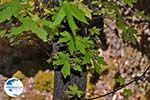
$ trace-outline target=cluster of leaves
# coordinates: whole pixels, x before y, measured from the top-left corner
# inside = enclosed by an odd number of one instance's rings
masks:
[[[97,10],[93,13],[96,15],[101,15],[105,17],[108,17],[114,20],[116,20],[116,23],[117,29],[122,31],[122,34],[121,34],[124,41],[134,44],[136,43],[136,35],[137,31],[134,26],[134,25],[129,24],[128,21],[128,17],[134,16],[139,17],[145,17],[144,13],[142,10],[141,12],[131,11],[131,15],[130,13],[129,15],[125,17],[124,14],[124,10],[130,10],[127,8],[131,8],[132,9],[134,4],[135,4],[137,0],[122,0],[112,1],[114,0],[106,1],[102,2],[101,0],[96,1],[97,0],[94,0],[92,3],[98,6],[99,7],[98,11],[97,9],[94,10]],[[102,10],[99,10],[100,9]]]
[[[5,3],[0,5],[0,23],[11,23],[11,28],[7,29],[0,29],[0,35],[1,37],[5,36],[11,40],[12,43],[18,35],[24,32],[30,32],[36,35],[37,37],[45,42],[49,42],[55,40],[60,44],[64,44],[67,48],[64,50],[60,50],[55,54],[54,59],[52,63],[57,66],[61,68],[62,75],[66,78],[70,75],[72,69],[81,73],[84,68],[83,66],[90,66],[91,69],[94,69],[94,72],[99,73],[102,71],[102,65],[106,64],[103,57],[99,56],[99,52],[95,48],[94,41],[92,37],[100,34],[101,29],[94,26],[88,29],[88,34],[84,37],[80,35],[82,28],[79,27],[78,24],[88,25],[90,20],[92,20],[92,15],[101,16],[106,16],[116,20],[117,28],[123,31],[122,36],[124,40],[132,43],[136,43],[136,31],[133,26],[126,23],[126,18],[122,15],[120,5],[113,1],[92,0],[92,4],[89,4],[91,9],[89,9],[89,6],[83,3],[82,0],[66,1],[68,0],[59,0],[59,5],[49,8],[45,8],[40,5],[38,10],[43,12],[39,14],[36,8],[27,0],[12,0],[11,2]],[[82,93],[78,89],[75,85],[70,88],[69,86],[70,90],[75,92],[68,92],[71,94],[76,95],[80,97]],[[136,0],[124,0],[121,1],[123,5],[127,5],[132,8]],[[123,79],[119,79],[121,84],[123,83]],[[20,22],[17,25],[13,22]],[[63,27],[68,27],[66,31]]]
[[[128,99],[132,94],[132,90],[127,88],[124,88],[123,91],[123,93],[122,93],[125,99],[125,100],[129,100]]]
[[[15,20],[19,20],[20,25],[18,26],[13,27],[12,25],[11,29],[7,30],[1,30],[1,35],[3,32],[3,35],[6,36],[12,40],[16,38],[13,38],[17,36],[21,33],[27,31],[31,31],[31,32],[36,34],[39,38],[45,41],[47,40],[48,32],[44,27],[50,28],[50,26],[51,22],[45,19],[40,18],[37,14],[34,14],[33,9],[27,2],[22,2],[18,0],[12,0],[11,2],[1,5],[0,20],[1,24],[3,22],[13,22]],[[5,35],[4,34],[5,31]]]
[[[129,88],[124,88],[122,94],[126,100],[128,100],[128,96],[129,98],[132,94],[132,90]],[[123,86],[125,83],[125,78],[121,76],[120,76],[116,79],[116,83],[119,83],[120,86]]]
[[[101,10],[94,9],[90,10],[87,5],[85,5],[82,1],[74,0],[74,2],[65,1],[61,2],[61,4],[60,5],[50,9],[44,9],[45,12],[51,19],[41,16],[34,11],[34,7],[28,1],[12,0],[11,2],[7,3],[1,5],[0,10],[1,10],[0,15],[0,23],[12,22],[17,19],[19,21],[19,25],[14,25],[9,29],[5,30],[5,29],[1,30],[1,36],[6,36],[11,39],[14,40],[16,36],[25,31],[30,31],[35,34],[42,40],[47,42],[49,39],[56,35],[60,37],[59,38],[58,43],[65,43],[68,47],[69,52],[67,51],[62,51],[56,54],[56,55],[60,56],[60,54],[65,54],[61,57],[55,57],[58,58],[54,63],[56,65],[63,65],[62,72],[65,78],[66,77],[71,74],[70,73],[70,67],[66,67],[68,66],[72,66],[74,65],[73,69],[78,70],[76,71],[81,71],[81,65],[90,63],[95,67],[97,73],[101,70],[97,66],[105,63],[102,59],[101,61],[102,58],[92,54],[92,53],[94,49],[94,45],[93,47],[94,42],[91,37],[91,36],[96,35],[100,35],[99,33],[101,29],[100,29],[95,26],[94,26],[87,32],[91,33],[85,37],[81,37],[78,33],[81,29],[78,27],[76,22],[78,21],[81,23],[88,24],[88,20],[92,20],[92,14],[95,15],[105,15],[117,20],[117,24],[118,28],[122,30],[123,32],[122,36],[124,40],[134,43],[136,42],[136,31],[133,27],[128,25],[125,20],[127,19],[122,15],[120,14],[121,10],[118,4],[112,1],[109,2],[107,1],[102,2],[101,0],[95,1],[93,0],[92,4],[98,6]],[[62,21],[64,23],[68,23],[69,27],[71,31],[67,30],[60,32],[56,29],[63,27]],[[129,5],[127,6],[133,7],[133,3],[135,3],[135,0],[122,0],[123,3]],[[62,64],[63,63],[59,63],[61,59],[65,59],[66,57],[66,62]],[[80,59],[76,62],[75,58],[79,58]],[[97,59],[92,61],[93,57]],[[65,58],[62,57],[65,55]],[[54,10],[57,9],[56,11]],[[94,53],[96,52],[95,50]]]
[[[83,94],[83,91],[79,90],[77,86],[75,84],[71,86],[69,86],[69,90],[65,92],[68,94],[72,96],[72,97],[76,96],[80,98]]]
[[[37,12],[35,10],[34,6],[27,1],[13,0],[11,2],[5,3],[1,5],[0,10],[0,23],[4,24],[9,22],[11,25],[10,29],[1,29],[1,36],[5,36],[13,42],[17,39],[16,37],[23,33],[25,34],[25,32],[30,32],[36,35],[37,35],[37,37],[45,42],[49,42],[49,40],[52,40],[53,36],[56,36],[60,38],[57,42],[61,44],[61,43],[66,44],[67,48],[66,51],[61,51],[57,52],[54,58],[53,64],[62,67],[61,70],[62,74],[65,78],[70,75],[72,69],[76,71],[82,72],[82,66],[85,65],[92,65],[95,70],[95,72],[100,73],[102,64],[106,64],[102,57],[98,57],[98,51],[94,49],[94,43],[90,36],[90,35],[83,37],[78,34],[77,34],[80,29],[77,25],[77,21],[80,23],[88,24],[88,23],[87,19],[91,19],[92,17],[91,10],[88,8],[89,7],[80,1],[76,0],[73,2],[65,1],[61,2],[61,5],[50,9],[44,9],[44,13],[45,14],[41,15]],[[71,31],[67,30],[66,30],[62,32],[57,30],[65,25],[61,23],[66,23],[68,24]],[[75,91],[75,95],[80,96],[81,95],[80,91]],[[71,91],[73,89],[77,90],[75,86],[74,85],[75,89],[70,87]],[[17,24],[13,22],[18,22],[19,24],[15,25]],[[95,33],[98,34],[98,28],[96,33],[96,30]],[[93,30],[95,29],[93,26]],[[49,16],[47,17],[44,16]]]
[[[97,56],[97,59],[93,61],[94,63],[93,65],[96,72],[99,73],[100,73],[101,66],[99,65],[104,64],[104,61],[102,57],[98,57],[98,55],[93,54],[92,50],[94,47],[93,45],[94,43],[90,36],[82,37],[76,32],[79,30],[74,19],[75,18],[79,21],[83,23],[88,24],[87,19],[88,17],[90,20],[91,16],[91,11],[87,6],[82,3],[78,1],[73,2],[69,2],[65,1],[62,5],[56,17],[52,26],[56,26],[60,25],[62,21],[63,21],[65,17],[68,23],[71,30],[71,34],[69,31],[60,32],[60,37],[58,41],[58,43],[64,43],[67,45],[69,52],[58,52],[55,57],[56,61],[54,61],[54,65],[63,65],[62,69],[61,71],[64,77],[65,78],[70,75],[70,72],[71,68],[76,71],[82,72],[82,70],[81,66],[88,64],[89,64],[90,60],[91,62],[93,57],[94,59],[94,56]],[[65,58],[65,62],[64,60]]]

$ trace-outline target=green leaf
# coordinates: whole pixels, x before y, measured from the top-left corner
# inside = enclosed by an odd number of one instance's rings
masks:
[[[56,65],[64,65],[65,63],[65,62],[69,62],[69,58],[70,59],[68,54],[64,54],[63,52],[57,52],[56,57],[55,55],[56,59],[53,63]],[[65,61],[64,60],[65,58]]]
[[[33,29],[30,29],[34,34],[35,32],[37,36],[44,41],[47,41],[47,37],[48,33],[46,31],[43,27],[37,27],[39,26],[35,27],[37,26],[33,27]]]
[[[62,59],[58,59],[52,63],[56,64],[54,65],[64,65],[64,61]]]
[[[73,35],[72,35],[66,31],[61,33],[60,32],[61,36],[62,36],[64,37],[60,37],[60,38],[58,42],[63,43],[64,42],[65,44],[66,42],[69,48],[70,53],[72,54],[77,50],[79,50],[82,54],[86,54],[85,53],[86,50],[84,49],[91,47],[89,46],[93,45],[93,41],[89,40],[89,37],[87,37],[83,38],[79,36],[73,37]]]
[[[57,26],[55,25],[60,25],[60,24],[63,20],[65,16],[67,19],[67,23],[68,21],[69,26],[74,34],[76,33],[76,31],[78,28],[74,20],[74,18],[75,18],[84,23],[87,23],[86,16],[85,18],[85,13],[77,7],[77,6],[70,2],[64,1],[58,13],[58,14],[55,19],[51,26],[52,27]]]
[[[76,29],[78,29],[78,28],[75,22],[71,12],[72,12],[70,6],[71,5],[67,2],[65,2],[63,6],[63,8],[65,12],[67,19],[67,20],[69,24],[69,26],[74,34],[75,34]]]
[[[73,86],[69,86],[69,88],[71,91],[75,91],[79,89],[78,88],[74,83]]]
[[[84,12],[81,10],[75,5],[70,3],[70,5],[69,6],[72,14],[75,18],[84,23],[88,24],[87,20],[86,20]]]
[[[31,31],[37,35],[38,37],[44,41],[48,40],[47,39],[47,35],[48,35],[47,31],[42,27],[44,26],[39,24],[41,23],[38,23],[34,21],[33,21],[31,17],[23,17],[25,18],[20,18],[20,20],[22,23],[22,25],[21,26],[12,28],[9,34],[11,35],[9,36],[15,36],[24,31]],[[29,24],[30,22],[30,26]]]
[[[77,63],[81,63],[81,59],[79,58],[74,58],[74,61]]]
[[[64,37],[60,37],[58,42],[63,43],[63,42],[67,42],[72,38],[70,33],[69,33],[66,31],[65,31],[61,33],[60,32],[61,36],[62,36]]]
[[[124,31],[128,29],[128,27],[124,21],[120,20],[118,20],[117,23],[117,27],[123,31]]]
[[[120,84],[121,85],[123,85],[125,81],[125,78],[124,78],[120,76],[118,76],[120,77],[116,79],[116,82]]]
[[[62,70],[61,68],[61,72],[64,78],[65,78],[70,75],[70,59],[69,55],[62,52],[57,52],[56,57],[55,55],[56,59],[53,63],[55,65],[63,65]]]
[[[62,75],[63,73],[64,78],[65,78],[70,75],[70,62],[66,62],[66,60],[65,63],[61,70]],[[65,60],[67,59],[63,59]]]
[[[76,71],[82,72],[81,66],[77,64],[72,68]]]
[[[10,37],[15,35],[15,36],[22,32],[26,30],[24,26],[20,26],[18,27],[14,27],[12,28],[10,33],[9,34]]]
[[[85,48],[89,48],[94,44],[92,40],[90,40],[90,37],[83,37],[85,38],[80,41],[87,47]]]
[[[136,44],[136,36],[137,30],[133,29],[135,28],[129,27],[127,30],[123,31],[122,36],[125,41],[131,43]]]
[[[83,11],[85,14],[85,16],[89,18],[90,19],[92,19],[92,13],[91,15],[92,10],[89,9],[88,6],[82,3],[79,3],[78,5],[79,9]]]
[[[55,28],[56,26],[60,25],[60,24],[63,20],[66,15],[64,10],[65,9],[61,8],[58,13],[54,21],[50,26],[51,28]]]
[[[83,54],[85,54],[86,50],[84,49],[86,48],[84,44],[83,44],[79,41],[77,39],[76,44],[77,51],[78,50]]]
[[[50,26],[52,23],[52,22],[45,19],[41,19],[37,21],[41,24],[39,25],[50,27]]]
[[[144,18],[145,16],[145,12],[143,11],[138,11],[138,13],[137,11],[135,15],[140,16]]]
[[[103,57],[100,57],[97,53],[99,52],[95,51],[92,51],[91,55],[90,53],[91,57],[91,63],[94,68],[95,72],[98,74],[100,74],[102,71],[102,65],[106,65],[106,62],[105,62]]]
[[[90,37],[81,38],[83,37],[78,36],[76,37],[75,38],[76,49],[78,50],[83,54],[87,53],[86,52],[86,49],[91,47],[93,45],[93,41],[88,38]]]
[[[103,14],[110,17],[114,19],[116,19],[116,15],[119,14],[119,10],[120,10],[116,3],[115,3],[111,1],[109,2],[102,2],[102,6],[103,6],[101,10],[100,9],[100,14]]]
[[[74,40],[72,39],[71,38],[70,42],[67,43],[68,47],[69,45],[69,50],[72,55],[76,49],[75,46]]]
[[[83,58],[82,64],[86,64],[90,62],[91,57],[88,52],[86,52],[84,57]]]
[[[126,97],[128,97],[132,95],[132,90],[130,89],[125,88],[123,91],[123,95]]]
[[[99,74],[102,72],[102,69],[100,64],[99,64],[95,61],[93,61],[93,65],[96,73]]]
[[[94,34],[99,35],[100,34],[100,30],[102,29],[100,29],[95,26],[91,28],[87,31],[89,31],[91,35],[96,35]]]
[[[21,5],[19,0],[13,0],[10,2],[3,5],[5,6],[2,6],[0,13],[0,23],[6,20],[11,18],[11,17],[16,15],[17,14],[18,14],[22,7],[22,5]]]
[[[63,43],[63,42],[67,43],[67,44],[69,48],[70,53],[73,54],[76,49],[75,47],[75,43],[74,39],[72,35],[66,31],[61,33],[60,33],[63,37],[60,38],[58,42]]]
[[[75,84],[71,86],[69,86],[69,91],[67,91],[67,94],[74,96],[76,96],[80,98],[83,94],[83,91],[79,90],[77,86]]]
[[[98,57],[98,61],[97,59],[98,64],[102,65],[100,64],[105,65],[106,65],[106,63],[104,59],[104,57]]]
[[[137,0],[123,0],[124,3],[130,5],[128,6],[133,7],[133,4],[137,2]]]

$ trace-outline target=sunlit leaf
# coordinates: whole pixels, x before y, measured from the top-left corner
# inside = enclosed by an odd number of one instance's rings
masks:
[[[123,0],[124,3],[130,5],[128,6],[133,7],[133,4],[137,2],[137,0]]]
[[[77,64],[72,68],[76,71],[82,72],[81,66]]]
[[[125,78],[124,78],[120,76],[118,76],[120,77],[116,79],[116,82],[120,84],[121,85],[123,85],[125,81]]]
[[[70,62],[66,62],[66,60],[61,70],[62,75],[63,73],[64,78],[65,78],[70,75]]]
[[[84,57],[83,58],[82,64],[86,64],[90,62],[91,57],[88,52],[86,52]]]
[[[125,88],[124,90],[123,88],[123,95],[126,97],[128,97],[132,95],[132,90],[130,89]]]
[[[69,89],[66,93],[70,95],[79,97],[79,98],[83,95],[83,91],[79,90],[77,86],[75,84],[71,86],[69,86]]]
[[[64,78],[65,78],[70,75],[70,60],[69,55],[62,52],[58,52],[56,56],[56,60],[52,63],[55,65],[63,65],[62,70],[61,68],[61,72]]]

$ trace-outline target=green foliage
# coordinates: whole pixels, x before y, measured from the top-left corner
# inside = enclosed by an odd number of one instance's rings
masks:
[[[87,18],[92,19],[92,14],[90,13],[94,12],[92,10],[88,8],[89,7],[80,1],[76,0],[74,2],[78,7],[78,8],[84,12],[86,17],[89,17]]]
[[[115,2],[111,1],[107,2],[109,1],[105,2],[94,2],[99,6],[101,6],[101,10],[96,11],[95,14],[96,15],[101,15],[111,18],[111,19],[116,20],[116,22],[117,28],[123,31],[122,36],[124,41],[125,40],[127,42],[134,44],[136,44],[136,35],[137,31],[135,30],[133,26],[126,24],[126,20],[127,18],[123,16],[122,15],[122,10],[120,9],[120,5],[119,5]],[[123,0],[123,3],[128,5],[130,5],[128,6],[132,8],[134,3],[136,3],[136,0]],[[142,13],[137,14],[139,13],[136,14],[136,13],[132,15],[136,15],[139,16],[144,17],[143,13],[141,12]],[[95,34],[93,33],[97,33],[99,32],[95,32],[90,30],[90,33]]]
[[[121,17],[120,19],[118,19],[117,25],[118,29],[121,29],[123,31],[122,36],[125,41],[128,42],[135,44],[136,44],[136,36],[137,30],[135,30],[132,26],[128,26]]]
[[[76,96],[80,98],[83,94],[83,91],[79,90],[77,86],[75,84],[71,86],[69,86],[69,90],[65,92],[68,94],[72,96],[72,97]]]
[[[68,54],[64,54],[63,52],[58,52],[56,56],[57,61],[56,59],[54,62],[54,64],[57,65],[63,65],[62,69],[61,70],[62,73],[65,79],[69,74],[70,76],[70,59]]]
[[[119,9],[120,10],[116,3],[112,2],[103,2],[101,3],[102,7],[102,11],[101,9],[100,14],[103,14],[108,16],[114,19],[116,18],[119,13]]]
[[[65,42],[65,44],[66,42],[69,48],[70,53],[73,54],[74,53],[76,49],[75,45],[75,41],[72,35],[66,31],[61,33],[60,32],[61,36],[64,36],[60,38],[59,41],[61,43]]]
[[[118,76],[120,77],[116,79],[116,82],[120,84],[121,85],[123,85],[125,81],[125,77],[124,79],[122,76]]]
[[[76,71],[82,72],[81,66],[78,64],[77,64],[72,68]]]
[[[105,62],[103,57],[98,57],[93,59],[92,60],[92,66],[94,67],[94,71],[98,74],[100,74],[102,71],[102,65],[105,65],[107,63]]]
[[[74,34],[76,33],[76,29],[78,29],[78,28],[74,20],[74,18],[75,18],[84,23],[88,23],[85,17],[85,13],[81,10],[74,4],[70,2],[66,1],[64,1],[56,17],[54,22],[53,22],[52,26],[55,26],[60,25],[60,24],[66,16],[69,26]]]
[[[38,37],[44,41],[47,41],[48,32],[45,28],[45,27],[50,28],[51,22],[45,19],[40,18],[38,15],[30,13],[30,11],[33,12],[31,6],[29,4],[22,2],[19,0],[12,0],[11,2],[7,3],[6,2],[3,6],[2,4],[1,10],[2,10],[0,13],[0,22],[4,22],[6,20],[13,20],[12,16],[17,18],[20,22],[21,23],[20,25],[16,27],[12,27],[10,30],[5,32],[6,34],[7,32],[6,36],[7,36],[11,39],[12,39],[21,33],[25,31],[31,31],[31,32],[36,34]],[[30,22],[30,26],[29,24]],[[1,33],[2,35],[2,32]]]
[[[21,9],[23,5],[20,4],[20,0],[13,0],[13,1],[6,4],[1,5],[0,10],[1,10],[0,15],[0,23],[8,19],[9,20],[12,16],[16,16],[19,12]]]
[[[133,7],[133,4],[137,2],[137,0],[123,0],[124,3],[130,5],[128,6]]]
[[[138,32],[133,28],[129,28],[123,31],[124,33],[123,32],[122,36],[125,41],[128,41],[134,44],[136,44],[136,35],[134,35]]]
[[[83,37],[75,37],[75,39],[76,43],[75,41],[76,47],[77,51],[78,50],[83,54],[85,54],[87,50],[87,49],[91,47],[93,43],[93,41],[91,41],[89,37],[81,38]]]
[[[100,29],[95,26],[93,27],[92,28],[87,31],[89,31],[91,35],[96,35],[94,34],[99,35],[100,35],[100,30],[102,29]]]
[[[43,26],[45,26],[42,24],[46,24],[43,22],[46,20],[40,20],[41,23],[36,22],[30,17],[23,17],[25,18],[20,18],[20,22],[23,24],[21,26],[12,28],[9,34],[9,36],[14,36],[15,34],[15,36],[21,33],[22,32],[26,31],[30,31],[34,33],[41,39],[45,41],[47,40],[47,36],[48,34],[44,28]],[[30,24],[30,25],[27,24],[31,23]]]
[[[132,95],[132,90],[130,89],[125,88],[124,90],[123,88],[123,95],[125,98],[126,99],[130,96]]]
[[[61,67],[61,72],[64,77],[65,78],[69,77],[72,69],[76,71],[80,72],[84,69],[83,66],[87,67],[87,66],[91,68],[96,73],[100,74],[104,68],[101,66],[106,64],[103,57],[99,56],[99,53],[95,44],[94,38],[100,34],[101,29],[95,25],[90,28],[86,29],[81,29],[94,19],[93,15],[94,16],[99,16],[108,17],[116,21],[117,29],[122,30],[122,38],[127,42],[135,44],[136,42],[136,35],[137,31],[134,26],[129,24],[126,17],[122,15],[122,10],[120,5],[113,1],[92,0],[92,5],[87,5],[81,0],[74,0],[74,2],[70,1],[64,0],[59,1],[60,5],[55,5],[54,7],[46,8],[40,5],[39,5],[38,9],[29,3],[28,0],[11,0],[13,1],[0,5],[0,23],[6,24],[10,24],[10,28],[6,29],[0,29],[0,37],[7,36],[13,43],[16,39],[20,39],[16,37],[26,32],[30,32],[35,35],[40,39],[49,44],[56,42],[59,44],[65,44],[65,50],[60,50],[55,53],[55,56],[52,56],[48,61],[57,67]],[[50,90],[52,86],[52,78],[49,78],[53,75],[51,73],[39,72],[35,77],[35,88],[42,90]],[[69,87],[69,94],[80,97],[84,92],[80,91],[76,85],[74,85]],[[132,8],[136,0],[124,0],[120,2],[124,5],[125,4]],[[124,82],[124,78],[120,77],[116,81],[123,85]],[[124,93],[125,96],[130,96],[130,91],[126,89]],[[143,12],[139,13],[133,14],[134,15],[143,17],[144,16]],[[81,31],[87,31],[87,34],[81,33]]]
[[[53,87],[53,83],[54,81],[53,76],[53,72],[49,72],[39,71],[36,75],[34,79],[35,80],[34,84],[34,88],[39,90],[42,91],[46,90],[47,91],[51,91]]]
[[[78,50],[83,54],[85,54],[86,50],[84,50],[88,48],[94,43],[90,40],[89,39],[91,38],[87,37],[83,38],[80,36],[73,37],[71,34],[65,31],[66,32],[62,32],[61,35],[62,36],[64,36],[60,38],[59,41],[61,43],[65,42],[65,44],[66,42],[69,48],[70,53],[72,54],[76,51]]]

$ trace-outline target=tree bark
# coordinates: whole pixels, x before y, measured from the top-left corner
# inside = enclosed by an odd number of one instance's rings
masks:
[[[71,73],[70,77],[69,77],[65,79],[63,77],[60,71],[61,70],[55,70],[54,79],[54,89],[53,96],[53,100],[85,100],[85,94],[80,98],[74,97],[76,98],[70,98],[68,94],[65,93],[66,90],[68,90],[68,86],[75,84],[77,85],[79,89],[85,92],[86,90],[87,76],[87,72],[85,71],[81,73],[71,72]],[[86,68],[85,66],[84,68]]]
[[[144,10],[147,15],[150,15],[150,5],[149,7],[150,3],[150,0],[138,0],[136,4],[135,5],[136,8],[140,10]]]

